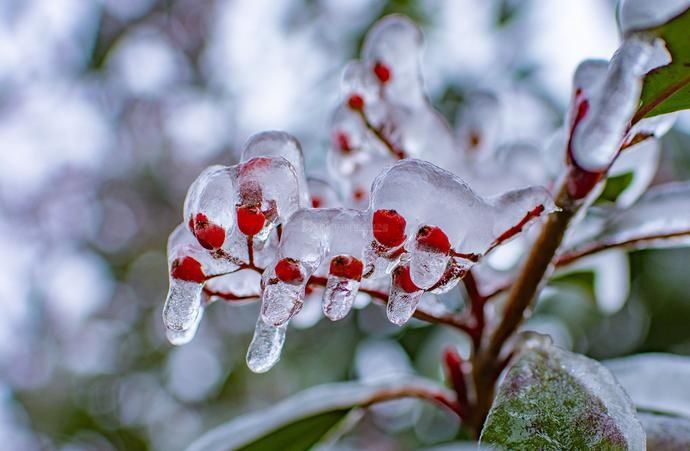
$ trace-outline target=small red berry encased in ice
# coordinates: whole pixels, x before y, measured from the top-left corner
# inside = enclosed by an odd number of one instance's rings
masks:
[[[260,210],[258,206],[252,205],[239,205],[236,209],[238,229],[244,234],[248,236],[253,236],[259,233],[263,228],[266,221],[264,213]]]
[[[335,257],[331,260],[329,273],[333,276],[345,278],[353,280],[360,281],[363,273],[363,265],[362,261],[354,257],[347,255],[340,255]]]
[[[312,208],[320,208],[320,207],[323,203],[322,199],[320,197],[316,196],[312,196],[311,198],[311,202]]]
[[[407,293],[414,293],[422,290],[414,284],[411,278],[409,266],[398,266],[393,273],[393,283]]]
[[[337,131],[334,135],[333,139],[335,144],[340,151],[346,154],[350,153],[353,150],[350,144],[348,135],[342,131]]]
[[[445,254],[449,253],[451,246],[451,244],[447,236],[439,227],[435,226],[425,225],[418,230],[416,237],[416,241],[419,247],[423,250]]]
[[[202,247],[211,250],[220,248],[224,243],[226,234],[224,229],[220,226],[209,221],[206,215],[202,213],[197,213],[193,222],[193,233]]]
[[[386,84],[391,78],[391,71],[389,67],[381,62],[377,61],[372,69],[374,73],[381,83]]]
[[[374,212],[372,221],[374,238],[381,244],[387,247],[396,247],[403,243],[406,237],[405,232],[406,221],[397,211],[381,209]]]
[[[353,194],[353,199],[358,202],[360,202],[366,200],[367,196],[367,191],[365,190],[361,187],[358,187],[354,189]]]
[[[185,257],[177,258],[172,262],[170,275],[175,279],[199,283],[203,283],[206,279],[202,268],[200,262],[192,257],[186,256]]]
[[[298,284],[304,282],[304,275],[300,264],[297,260],[290,258],[283,258],[276,264],[275,271],[276,275],[280,281],[292,284]]]
[[[361,111],[363,110],[365,105],[364,98],[360,95],[356,93],[351,95],[348,99],[348,106],[353,110],[357,111]]]

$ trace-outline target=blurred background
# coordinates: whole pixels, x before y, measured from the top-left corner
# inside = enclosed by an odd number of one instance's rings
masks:
[[[393,11],[407,14],[423,27],[427,43],[422,67],[430,98],[451,122],[468,91],[489,87],[504,97],[509,129],[523,140],[541,142],[559,125],[570,94],[570,77],[577,63],[587,57],[610,57],[618,43],[614,1],[479,0],[1,0],[0,5],[0,383],[0,442],[5,450],[179,450],[212,426],[318,383],[370,376],[371,371],[417,372],[439,379],[441,348],[452,342],[463,348],[463,336],[416,322],[404,330],[390,325],[379,306],[369,305],[335,325],[305,311],[289,334],[282,361],[267,375],[251,375],[243,361],[259,306],[212,305],[196,339],[179,349],[166,343],[160,316],[167,285],[165,241],[179,221],[186,188],[205,165],[235,162],[240,146],[252,133],[272,129],[286,130],[302,140],[310,173],[322,175],[329,141],[329,116],[338,99],[340,71],[347,60],[357,56],[365,32],[375,20]],[[688,250],[631,253],[631,286],[627,303],[615,313],[603,313],[594,302],[591,278],[548,293],[530,325],[551,332],[558,343],[601,359],[647,350],[690,354],[690,280],[687,276]],[[414,404],[372,413],[343,440],[354,449],[413,449],[450,439],[457,433],[456,426]],[[664,141],[664,155],[657,181],[690,178],[690,119],[683,117]]]

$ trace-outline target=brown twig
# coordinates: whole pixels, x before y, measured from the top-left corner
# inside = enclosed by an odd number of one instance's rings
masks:
[[[472,359],[472,377],[475,389],[475,398],[472,412],[467,424],[474,434],[478,437],[494,397],[495,384],[506,359],[501,356],[504,344],[517,330],[537,293],[545,276],[550,270],[552,260],[560,245],[566,230],[581,203],[571,199],[564,184],[556,197],[556,204],[561,210],[548,216],[539,236],[526,260],[518,277],[512,284],[501,320],[485,344],[476,349]]]
[[[558,267],[566,266],[581,258],[610,249],[619,247],[626,248],[634,248],[643,243],[659,240],[687,237],[690,236],[690,230],[637,237],[623,241],[603,242],[597,242],[578,248],[571,250],[559,255],[554,264]]]
[[[383,132],[382,128],[377,127],[372,124],[369,120],[366,114],[362,108],[357,111],[364,124],[366,128],[370,131],[376,136],[378,140],[382,142],[387,149],[392,155],[398,159],[402,159],[406,158],[405,152],[397,147]]]

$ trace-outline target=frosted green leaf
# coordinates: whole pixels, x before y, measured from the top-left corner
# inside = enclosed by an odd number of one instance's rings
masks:
[[[549,345],[543,345],[526,351],[512,367],[501,384],[481,435],[481,443],[495,445],[512,450],[645,450],[645,436],[630,399],[610,372],[596,361]]]

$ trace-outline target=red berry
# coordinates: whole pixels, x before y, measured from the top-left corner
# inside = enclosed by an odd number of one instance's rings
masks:
[[[339,150],[346,154],[351,152],[352,150],[350,145],[348,136],[345,132],[339,131],[334,134],[334,141],[336,145]]]
[[[450,251],[451,245],[447,236],[439,227],[426,225],[419,229],[416,236],[417,244],[424,250],[446,254]]]
[[[407,293],[414,293],[420,291],[420,288],[415,285],[412,280],[410,274],[410,270],[408,266],[399,266],[394,270],[393,275],[393,283]]]
[[[356,201],[362,201],[366,199],[367,192],[362,188],[361,187],[357,187],[353,192],[353,199]]]
[[[362,261],[354,257],[346,255],[340,255],[332,258],[330,265],[330,274],[334,276],[360,281],[363,273],[363,265]]]
[[[304,281],[304,276],[300,264],[297,260],[290,258],[282,258],[277,264],[275,268],[275,272],[278,279],[286,283],[298,284]]]
[[[403,243],[405,239],[405,232],[406,220],[394,210],[377,210],[373,216],[373,234],[376,240],[381,244],[388,247],[396,247]]]
[[[319,208],[323,203],[322,199],[320,197],[316,196],[312,196],[311,201],[312,207],[315,208]]]
[[[236,209],[238,229],[244,234],[248,236],[254,236],[262,230],[266,221],[265,215],[261,211],[258,206],[250,205],[239,205]]]
[[[225,240],[225,230],[220,226],[209,221],[206,215],[202,213],[198,213],[195,218],[193,232],[201,246],[207,249],[217,249],[221,247]]]
[[[171,271],[171,276],[175,279],[200,283],[204,282],[206,278],[200,263],[196,259],[186,256],[177,259],[172,262]]]
[[[363,97],[360,95],[355,93],[350,96],[348,100],[348,106],[353,110],[358,111],[362,111],[364,108],[365,103]]]
[[[374,66],[373,71],[381,83],[386,83],[390,80],[391,76],[391,71],[389,67],[381,62],[377,61]]]

